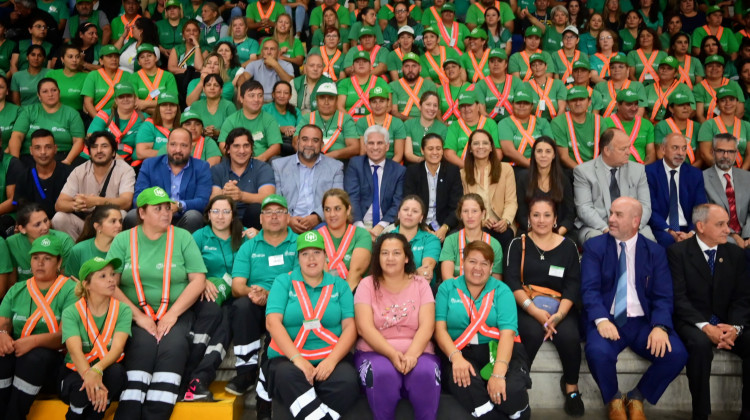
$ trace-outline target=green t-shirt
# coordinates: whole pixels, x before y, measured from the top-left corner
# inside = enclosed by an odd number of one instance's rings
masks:
[[[308,56],[313,54],[313,49],[321,47],[324,45],[324,35],[321,29],[317,29],[312,36],[312,39],[309,45],[311,46],[310,52]],[[339,42],[337,46],[339,50],[343,51],[344,42],[348,42],[348,29],[345,27],[339,27]]]
[[[486,8],[478,2],[472,2],[467,11],[466,20],[467,25],[472,24],[478,27],[484,23],[485,19],[484,13],[485,15]],[[494,6],[500,11],[500,25],[504,25],[506,22],[515,20],[515,16],[510,6],[507,2],[499,1],[495,1]]]
[[[583,163],[594,159],[595,142],[598,134],[596,129],[595,116],[590,113],[586,115],[586,119],[583,124],[579,124],[571,119],[574,129],[578,153]],[[552,120],[550,124],[553,138],[559,147],[568,149],[569,156],[573,161],[577,160],[565,113],[562,113]],[[603,120],[600,118],[600,127]]]
[[[383,4],[377,14],[378,21],[383,20],[389,21],[395,17],[394,6],[389,4]],[[409,8],[411,9],[409,15],[413,19],[418,22],[422,20],[422,12],[421,8],[417,7],[413,3]]]
[[[204,145],[201,153],[199,159],[206,161],[210,158],[215,157],[221,157],[222,155],[220,150],[214,139],[210,138],[204,138]],[[199,144],[195,143],[191,150],[191,156],[194,156],[198,145]]]
[[[519,76],[522,80],[526,78],[526,74],[530,72],[530,65],[524,57],[529,58],[525,51],[521,51],[512,54],[509,58],[508,67],[508,73],[519,73]],[[547,73],[554,73],[556,69],[552,56],[546,51],[542,51],[541,54],[547,66]]]
[[[716,122],[714,117],[712,119],[705,121],[700,127],[697,138],[698,142],[709,142],[713,140],[714,135],[721,133]],[[744,158],[746,152],[748,139],[750,138],[750,123],[743,120],[739,120],[741,125],[739,135],[736,136],[738,140],[738,150],[740,155]],[[733,134],[735,133],[735,124],[727,125],[725,127],[728,133]]]
[[[38,74],[34,75],[29,74],[27,70],[22,70],[14,74],[11,80],[10,90],[13,92],[19,92],[22,107],[39,103],[39,99],[37,93],[37,86],[40,81],[47,76],[49,69],[43,67]]]
[[[615,97],[612,96],[609,90],[608,82],[603,81],[596,84],[594,90],[601,95],[601,106],[600,111],[604,112],[612,101],[615,101],[616,95],[621,89],[614,89],[615,93]],[[647,96],[645,88],[640,82],[630,82],[628,88],[634,91],[637,95],[639,99],[638,106],[645,108],[647,105]],[[613,114],[617,112],[617,105],[615,104],[612,110]]]
[[[288,273],[299,266],[296,247],[297,234],[287,227],[287,236],[279,245],[274,247],[264,240],[264,234],[263,229],[254,237],[243,244],[237,253],[232,270],[232,276],[247,279],[246,286],[257,285],[270,292],[276,278],[281,274]]]
[[[72,149],[73,139],[78,138],[84,138],[85,135],[84,126],[79,113],[72,108],[62,104],[57,111],[51,114],[46,112],[41,104],[22,107],[22,110],[14,126],[13,131],[20,132],[25,134],[25,139],[22,145],[21,154],[29,154],[31,142],[31,135],[38,129],[46,129],[53,133],[55,139],[55,143],[59,152],[66,152]]]
[[[572,71],[568,73],[568,75],[564,81],[562,77],[568,69],[568,65],[564,63],[561,57],[562,50],[558,51],[554,51],[550,53],[552,59],[554,63],[554,68],[553,72],[560,77],[562,82],[566,84],[573,83],[572,75]],[[568,57],[566,56],[567,63],[572,67],[572,63],[576,61],[581,60],[588,62],[590,57],[584,52],[577,51],[578,55],[577,60],[574,56]]]
[[[185,23],[189,19],[183,18],[178,22],[177,26],[173,26],[170,24],[168,19],[162,19],[156,22],[157,30],[158,30],[159,42],[161,46],[168,50],[174,48],[178,45],[183,43],[182,34],[182,30]]]
[[[84,81],[81,91],[81,95],[93,98],[93,103],[95,107],[106,95],[111,86],[103,79],[99,71],[93,71],[89,73]],[[113,94],[107,103],[101,108],[106,110],[111,108],[114,103],[115,96]],[[118,73],[122,72],[122,74],[119,78],[119,80],[127,80],[131,77],[129,73],[118,70]],[[118,80],[118,76],[116,75],[112,80],[116,82]]]
[[[77,301],[74,301],[71,305],[65,308],[62,313],[62,342],[65,343],[69,337],[80,337],[82,346],[83,353],[87,354],[92,351],[93,345],[89,336],[89,328],[84,324],[76,305]],[[115,324],[114,333],[121,332],[131,336],[132,314],[131,308],[126,304],[120,302],[119,307],[117,320]],[[99,332],[102,333],[107,316],[109,312],[98,317],[91,314]],[[65,363],[73,363],[69,352],[65,354]],[[112,340],[110,339],[105,344],[107,350],[111,350]],[[99,342],[103,341],[104,337],[102,335]]]
[[[288,40],[281,43],[279,47],[279,51],[284,48],[288,49],[284,53],[279,55],[289,58],[304,57],[305,55],[305,49],[301,41],[296,38],[292,38],[292,42],[291,46]]]
[[[498,123],[499,141],[512,141],[515,149],[519,149],[524,137],[512,118],[506,118]],[[535,120],[534,129],[531,134],[534,139],[544,135],[552,137],[553,135],[550,124],[546,119],[537,117]],[[527,144],[523,152],[524,157],[530,158],[533,144]],[[520,123],[524,130],[528,130],[531,122],[531,117],[526,124]]]
[[[324,287],[333,284],[333,288],[328,305],[320,320],[321,325],[335,335],[340,336],[342,332],[342,323],[344,319],[350,319],[354,317],[353,296],[347,282],[325,271],[322,282],[316,287],[309,286],[303,279],[300,269],[296,268],[290,273],[281,274],[275,279],[267,300],[266,314],[281,314],[283,318],[283,324],[290,337],[296,337],[303,325],[304,319],[298,295],[294,292],[293,281],[302,281],[311,304],[315,307]],[[330,346],[315,334],[309,334],[302,349],[309,350],[315,350]],[[283,356],[269,346],[267,355],[269,359]],[[309,361],[316,366],[322,359]]]
[[[398,28],[394,25],[388,24],[384,30],[383,29],[384,44],[388,49],[392,50],[394,49],[394,45],[398,40],[398,32],[400,28]],[[424,30],[423,26],[419,23],[417,23],[413,26],[410,26],[414,32],[415,41],[415,45],[422,45],[423,30]],[[409,26],[408,24],[403,26]]]
[[[80,112],[83,108],[83,98],[81,94],[82,86],[88,74],[79,71],[70,77],[66,76],[63,69],[59,69],[49,71],[46,76],[54,79],[57,81],[60,91],[60,99],[62,103]]]
[[[21,108],[14,104],[8,101],[6,101],[0,113],[0,132],[2,136],[1,139],[3,145],[7,145],[12,133],[16,121],[21,111]]]
[[[489,132],[496,148],[500,148],[500,145],[498,135],[498,124],[493,120],[488,118],[480,117],[479,123],[475,125],[470,125],[466,124],[469,130],[468,134],[457,120],[448,127],[444,148],[455,151],[459,158],[463,158],[464,154],[464,150],[469,141],[469,137],[476,129],[483,129]],[[484,120],[483,124],[480,123]]]
[[[11,259],[10,253],[5,239],[0,237],[0,274],[4,274],[9,273],[13,271],[13,265]]]
[[[183,14],[186,19],[196,19],[202,16],[203,3],[200,4],[197,9],[192,6],[192,2],[189,0],[181,0],[183,4],[182,6]]]
[[[562,33],[558,32],[554,26],[547,25],[541,41],[541,49],[551,54],[556,54],[558,50],[562,49]]]
[[[69,7],[65,0],[53,0],[48,2],[43,0],[39,0],[35,3],[37,4],[37,8],[48,13],[54,18],[56,22],[60,22],[62,20],[66,20],[70,18]]]
[[[348,41],[350,42],[354,41],[358,43],[359,35],[363,25],[361,21],[353,22],[348,32]],[[382,31],[379,25],[377,25],[370,27],[374,30],[376,38],[376,45],[384,45],[384,40]]]
[[[437,263],[439,259],[442,246],[439,239],[434,235],[426,231],[419,229],[414,237],[409,241],[414,259],[415,267],[422,267],[424,258],[432,258]],[[398,233],[400,229],[396,228],[395,232]]]
[[[446,59],[450,58],[460,62],[461,59],[457,51],[451,48],[440,47],[442,51],[437,55],[433,55],[428,52],[426,52],[420,56],[421,74],[422,77],[429,78],[436,84],[441,84],[442,82],[439,75],[438,70],[443,74],[443,63]],[[437,66],[437,69],[431,64],[427,57],[427,53],[433,58],[434,62]]]
[[[627,55],[630,51],[634,50],[637,44],[637,39],[632,35],[628,29],[622,29],[618,32],[620,39],[621,43],[621,47],[620,51]]]
[[[700,83],[695,85],[693,92],[696,103],[704,103],[704,111],[706,114],[713,103],[714,109],[713,113],[716,115],[707,116],[707,119],[713,118],[713,116],[718,115],[718,103],[706,89],[703,83],[705,82],[708,86],[708,82],[705,80]],[[745,96],[743,90],[735,80],[724,79],[721,86],[726,85],[728,89],[732,89],[738,98],[739,102],[744,103],[745,101]],[[712,88],[715,92],[718,88],[714,89]]]
[[[448,41],[443,37],[442,32],[439,27],[440,25],[435,26],[439,33],[439,45],[453,49],[458,48],[462,54],[465,50],[465,38],[469,35],[470,31],[464,24],[454,20],[454,24],[445,27],[445,32],[448,37]],[[457,34],[453,32],[457,30]]]
[[[407,142],[404,147],[409,147],[411,145],[414,155],[421,157],[422,155],[421,145],[423,137],[428,134],[433,133],[438,135],[445,140],[447,136],[448,127],[437,118],[433,122],[429,127],[422,127],[419,116],[408,120],[403,124],[407,134]]]
[[[439,258],[440,262],[445,261],[450,261],[454,262],[454,276],[457,277],[460,275],[461,261],[463,258],[463,249],[467,244],[459,245],[459,232],[455,232],[446,238]],[[502,249],[498,241],[494,238],[490,236],[490,245],[494,252],[494,261],[492,271],[493,274],[502,274],[503,270],[503,254]]]
[[[277,20],[279,16],[285,13],[284,5],[279,1],[272,0],[270,12],[266,10],[263,16],[273,22]],[[258,23],[262,21],[260,9],[260,3],[256,1],[248,4],[246,10],[246,17],[256,23]],[[272,35],[273,29],[269,28],[261,29],[259,27],[258,33],[262,36]]]
[[[438,115],[441,119],[444,114],[449,111],[449,106],[448,101],[446,97],[446,93],[443,85],[438,90],[438,94],[440,105],[440,112]],[[457,101],[461,93],[471,89],[472,85],[468,83],[464,83],[462,86],[458,87],[451,85],[449,87],[450,94],[453,101]],[[457,120],[455,113],[450,113],[452,114],[444,121],[448,124],[452,124],[451,123]],[[458,107],[457,104],[455,110],[458,111]]]
[[[143,100],[149,98],[156,99],[161,93],[168,92],[176,96],[178,95],[178,91],[175,77],[171,72],[163,71],[161,78],[155,90],[151,91],[146,85],[143,79],[143,76],[148,80],[149,84],[153,84],[157,77],[157,73],[153,76],[149,76],[144,73],[146,72],[142,70],[137,73],[130,74],[130,80],[135,88],[137,98]]]
[[[436,321],[445,321],[450,338],[454,340],[461,336],[469,325],[470,319],[458,290],[462,291],[465,296],[472,296],[466,285],[465,277],[463,275],[457,278],[445,280],[438,289],[435,309]],[[500,280],[490,277],[482,291],[474,302],[474,306],[479,309],[482,305],[482,299],[490,292],[495,291],[493,302],[486,320],[486,325],[491,328],[497,328],[501,330],[513,330],[517,335],[517,312],[515,308],[516,303],[512,292],[508,286]],[[477,338],[479,344],[486,344],[497,339],[478,333]]]
[[[64,262],[64,272],[66,276],[73,276],[78,278],[81,266],[87,261],[96,257],[106,258],[107,252],[97,248],[95,244],[95,238],[92,238],[78,243],[73,246]]]
[[[357,139],[359,142],[359,134],[355,123],[351,117],[347,114],[336,111],[330,120],[324,120],[320,115],[319,111],[314,111],[315,116],[314,124],[323,130],[323,134],[324,146],[330,142],[337,130],[340,131],[334,142],[326,152],[330,152],[342,149],[346,147],[346,139]],[[305,115],[301,115],[296,126],[295,136],[298,136],[302,128],[310,122],[311,114]],[[343,115],[342,128],[339,129],[338,122],[340,115]]]
[[[200,99],[192,104],[190,107],[190,111],[194,112],[199,115],[202,119],[204,127],[214,126],[216,129],[220,129],[224,121],[231,115],[237,111],[236,108],[232,102],[224,99],[220,99],[216,112],[212,114],[208,109],[206,99]]]
[[[118,153],[123,156],[128,156],[129,154],[121,145],[126,145],[132,148],[132,155],[135,155],[135,150],[137,142],[138,134],[144,122],[140,116],[133,125],[123,136],[119,141]],[[103,111],[107,116],[107,120],[103,119],[98,115],[93,119],[86,134],[90,134],[97,131],[111,131],[107,123],[111,114],[112,110],[107,111]],[[120,119],[115,123],[121,132],[126,129],[130,119]]]
[[[541,117],[549,121],[558,114],[565,110],[558,109],[558,101],[567,99],[567,89],[562,81],[558,79],[550,79],[548,78],[544,85],[537,85],[539,90],[534,89],[535,84],[530,83],[536,81],[533,77],[528,84],[532,87],[532,95],[535,105],[532,112],[536,113],[538,109],[542,111]],[[555,115],[552,115],[550,104],[545,101],[541,101],[538,91],[544,93],[550,80],[553,82],[549,92],[548,97],[552,105],[555,109]]]
[[[475,93],[479,103],[483,105],[488,115],[492,114],[495,109],[498,105],[499,99],[487,84],[487,79],[482,79],[475,84]],[[508,93],[507,99],[511,112],[514,95],[517,88],[522,85],[523,82],[516,76],[511,76],[510,89]],[[508,111],[505,107],[499,105],[497,113],[493,119],[498,122],[510,115]],[[506,86],[505,80],[502,82],[495,85],[498,94],[502,95]]]
[[[403,113],[407,104],[412,98],[406,91],[401,83],[401,79],[388,83],[392,93],[392,104],[396,104],[398,106],[399,112]],[[414,118],[420,118],[419,100],[425,92],[431,91],[437,93],[437,86],[429,79],[424,79],[420,88],[415,94],[416,98],[412,103],[408,116]],[[412,89],[416,87],[416,83],[415,86],[409,87]]]
[[[310,15],[309,21],[309,25],[318,27],[322,26],[323,19],[322,18],[324,10],[325,5],[321,4],[313,9]],[[351,26],[349,10],[341,5],[337,4],[335,6],[339,22],[339,25],[346,26]]]
[[[25,39],[18,42],[18,59],[17,66],[18,70],[27,70],[29,66],[27,56],[28,50],[32,45],[30,39]],[[44,41],[42,44],[46,54],[46,58],[43,63],[44,69],[47,66],[49,58],[50,58],[53,46],[51,43]]]
[[[212,277],[226,280],[226,276],[230,277],[228,286],[231,286],[231,278],[235,256],[240,251],[234,252],[231,245],[232,238],[222,239],[216,236],[209,224],[193,233],[193,237],[200,251],[207,270],[207,277]],[[243,242],[248,242],[244,239]]]
[[[230,79],[224,83],[222,88],[221,99],[231,102],[233,101],[235,92],[234,87]],[[200,78],[197,78],[190,81],[188,85],[187,91],[187,95],[189,95],[195,90],[197,86],[200,81]],[[202,91],[199,99],[206,99],[205,91]]]
[[[5,38],[0,46],[0,68],[4,73],[8,73],[10,69],[10,62],[12,54],[16,47],[16,42]]]
[[[37,307],[31,296],[27,286],[27,279],[22,280],[19,278],[18,282],[12,286],[10,288],[0,304],[0,317],[11,319],[13,331],[12,332],[13,339],[20,339],[25,324],[28,318],[36,311]],[[65,283],[50,304],[50,307],[59,325],[62,318],[62,311],[77,300],[75,293],[76,282],[67,278]],[[41,317],[35,326],[31,333],[32,335],[49,333],[50,331],[45,319]],[[46,295],[49,289],[39,290],[42,294]]]
[[[644,116],[649,119],[653,116],[653,112],[657,102],[659,102],[659,96],[664,95],[668,98],[666,94],[669,90],[670,86],[662,86],[659,90],[662,92],[657,93],[657,84],[653,83],[645,88],[647,92],[647,108]],[[688,89],[686,85],[678,83],[677,87],[672,91],[675,92],[679,91],[681,92],[689,97],[691,101],[691,108],[695,110],[695,99],[692,90]],[[663,99],[659,106],[655,117],[655,121],[660,121],[665,118],[667,105]]]
[[[704,68],[700,60],[696,57],[690,55],[690,66],[687,70],[691,83],[693,83],[693,87],[696,87],[695,82],[696,76],[705,77]],[[685,69],[685,63],[684,61],[679,64],[681,68]],[[678,73],[675,77],[678,78],[682,76]]]
[[[254,142],[253,149],[253,156],[258,157],[267,150],[270,146],[283,143],[278,122],[272,116],[265,112],[261,111],[257,117],[251,120],[246,117],[243,109],[240,109],[233,114],[229,116],[221,126],[221,132],[218,141],[219,144],[224,143],[230,131],[235,128],[240,127],[244,127],[250,131]]]
[[[662,144],[664,139],[672,130],[666,120],[664,120],[657,123],[654,130],[655,131],[655,135],[654,142],[656,146]],[[694,153],[694,156],[698,156],[699,151],[698,148],[698,136],[701,125],[698,121],[693,121],[693,128],[691,138],[691,147]],[[680,130],[681,134],[687,136],[687,130]]]
[[[389,51],[385,48],[378,45],[374,47],[378,49],[373,63],[371,58],[373,69],[377,66],[382,63],[386,63],[388,57]],[[353,64],[353,58],[356,53],[360,51],[361,46],[358,46],[350,49],[346,55],[344,59],[343,68],[350,68]],[[370,54],[372,56],[373,51],[371,51]]]
[[[265,104],[262,108],[264,112],[266,112],[274,118],[278,122],[280,126],[296,126],[300,115],[299,111],[295,109],[296,115],[286,109],[284,114],[280,113],[273,102]]]
[[[139,258],[138,269],[145,296],[146,302],[154,311],[158,310],[162,297],[163,273],[168,233],[164,233],[157,240],[149,240],[141,229],[138,230],[137,236],[138,254]],[[174,239],[171,266],[171,279],[169,293],[169,306],[170,308],[188,285],[188,273],[206,273],[206,267],[197,245],[189,232],[181,228],[174,227]],[[119,287],[130,301],[138,306],[138,298],[133,280],[131,250],[131,230],[127,230],[116,236],[107,255],[107,259],[118,258],[123,262],[123,266],[118,270],[121,274]]]
[[[640,80],[642,74],[643,74],[643,83],[646,87],[654,83],[654,78],[652,74],[648,72],[644,73],[647,66],[638,54],[638,50],[632,50],[627,55],[627,63],[629,67],[635,68],[635,79]],[[649,55],[644,54],[647,63],[656,53],[656,57],[653,62],[649,67],[654,71],[652,72],[658,75],[658,67],[662,60],[668,56],[664,51],[656,50]]]
[[[647,144],[654,144],[654,128],[652,123],[645,118],[641,118],[639,130],[635,142],[631,142],[643,162],[646,158]],[[621,120],[622,125],[626,134],[629,136],[633,131],[637,118],[627,122]],[[611,117],[604,118],[602,125],[602,132],[608,128],[617,127]],[[631,161],[638,161],[631,151],[630,158]]]
[[[333,63],[333,68],[335,75],[338,81],[340,73],[344,71],[345,67],[344,64],[346,56],[342,52],[339,57]],[[322,56],[321,47],[313,47],[311,50],[309,55],[317,54]],[[332,78],[330,72],[324,69],[323,77]],[[329,61],[332,60],[335,55],[335,51],[334,54],[330,55],[326,54]],[[307,77],[303,75],[299,77]]]
[[[737,38],[732,30],[726,27],[720,28],[721,34],[719,38],[719,43],[722,47],[725,53],[732,54],[739,51],[739,45]],[[702,41],[708,34],[706,30],[707,24],[706,27],[702,26],[697,28],[692,34],[692,42],[691,46],[694,48],[700,48]]]
[[[385,157],[389,159],[393,158],[395,150],[395,140],[405,140],[406,136],[406,132],[402,120],[391,117],[391,121],[387,128],[389,133],[390,145]],[[360,138],[363,138],[365,132],[371,125],[367,118],[361,118],[356,123],[356,127]],[[391,115],[388,113],[387,117]]]
[[[352,255],[355,249],[361,248],[371,252],[372,250],[372,239],[369,233],[366,229],[356,226],[354,236],[349,245],[344,256],[343,261],[347,269],[350,269],[350,266]],[[337,238],[331,234],[331,238],[335,249],[338,250],[338,249],[344,236]],[[326,229],[330,235],[330,231],[327,226],[323,226],[318,230]],[[327,256],[329,259],[333,258],[332,254]]]
[[[490,72],[489,65],[489,54],[488,56],[489,49],[485,49],[482,56],[476,56],[470,51],[466,51],[461,57],[462,66],[467,72],[468,81],[474,83],[484,78],[484,76],[489,76]],[[477,68],[481,68],[481,74],[477,75]],[[487,54],[487,60],[482,63],[485,54]]]
[[[17,270],[19,282],[32,277],[31,266],[31,258],[28,253],[31,248],[31,243],[26,235],[21,233],[17,233],[7,238],[7,244],[10,251],[10,259],[13,266]],[[68,234],[50,228],[49,234],[54,236],[61,242],[63,251],[63,261],[66,260],[71,249],[74,245],[73,241]]]
[[[360,95],[354,87],[352,77],[341,80],[337,84],[338,95],[346,98],[344,107],[347,112],[360,100]],[[381,78],[373,76],[371,76],[366,80],[359,84],[361,91],[368,95],[369,95],[369,91],[368,87],[374,78],[375,81],[372,87],[380,87],[390,92],[387,82]],[[357,120],[362,117],[371,114],[367,107],[363,105],[355,108],[354,117]]]
[[[260,51],[260,47],[257,41],[249,37],[247,37],[242,41],[238,43],[231,37],[225,37],[219,40],[219,42],[230,42],[236,47],[237,51],[237,56],[241,64],[249,60],[251,55],[258,55]]]
[[[597,74],[601,75],[603,69],[604,71],[605,66],[604,62],[601,57],[597,55],[595,50],[594,53],[589,56],[590,60],[590,64],[591,70],[595,71]],[[608,68],[603,74],[603,78],[608,79],[610,76]],[[614,54],[626,56],[623,52],[612,53]]]

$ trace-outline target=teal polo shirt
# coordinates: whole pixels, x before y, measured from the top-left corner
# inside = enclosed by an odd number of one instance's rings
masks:
[[[297,234],[287,227],[287,238],[274,248],[264,240],[264,231],[262,230],[254,237],[242,245],[236,255],[232,269],[232,278],[238,277],[247,279],[247,286],[257,285],[266,290],[271,290],[277,275],[288,273],[299,266],[296,249]]]

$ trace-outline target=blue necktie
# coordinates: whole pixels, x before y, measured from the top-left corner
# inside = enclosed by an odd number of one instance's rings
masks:
[[[372,215],[372,222],[373,226],[377,225],[380,221],[379,185],[378,174],[379,165],[372,165],[373,171],[372,177],[373,187],[373,192]]]
[[[704,251],[704,252],[708,257],[708,263],[712,276],[713,276],[715,268],[715,256],[717,251],[713,249],[709,249]]]
[[[627,321],[627,255],[625,242],[621,242],[619,243],[621,249],[618,261],[617,278],[617,286],[615,298],[615,308],[614,313],[615,323],[618,327],[622,327]]]
[[[671,171],[669,193],[669,228],[676,232],[680,230],[679,223],[678,191],[675,179],[676,170],[672,169]]]

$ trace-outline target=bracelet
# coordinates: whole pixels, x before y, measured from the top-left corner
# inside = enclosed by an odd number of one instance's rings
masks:
[[[90,370],[99,375],[99,376],[103,376],[103,371],[93,366],[86,371]]]
[[[522,307],[524,311],[527,311],[527,308],[533,303],[531,299],[529,298],[528,298],[523,302]]]
[[[508,362],[507,362],[503,360],[499,360],[499,359],[494,362],[496,363],[501,363],[505,365],[507,366],[505,367],[509,367],[509,366]]]
[[[293,362],[297,357],[301,356],[301,353],[298,353],[294,355],[290,358],[289,359],[290,362]]]
[[[452,363],[452,357],[457,353],[463,354],[462,353],[462,351],[458,349],[457,349],[450,353],[449,357],[449,362]]]
[[[506,376],[501,375],[493,373],[492,375],[491,373],[491,378],[495,378],[499,379],[506,380]]]

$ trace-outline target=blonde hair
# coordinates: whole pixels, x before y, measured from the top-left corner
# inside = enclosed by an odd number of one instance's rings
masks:
[[[209,59],[213,57],[214,57],[218,60],[219,66],[219,75],[225,83],[229,80],[229,76],[224,62],[224,58],[219,54],[215,52],[210,54],[209,54],[204,61],[204,64]]]
[[[75,281],[76,281],[75,294],[78,298],[82,298],[87,299],[88,297],[88,291],[85,287],[85,283],[90,283],[91,277],[91,273],[86,279],[80,280],[72,276],[70,278]]]

